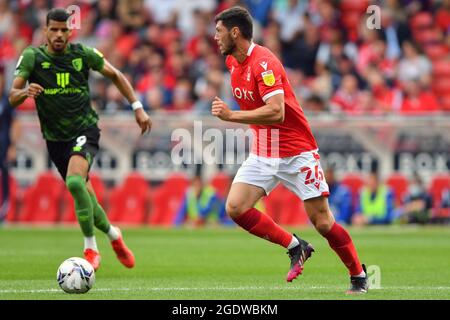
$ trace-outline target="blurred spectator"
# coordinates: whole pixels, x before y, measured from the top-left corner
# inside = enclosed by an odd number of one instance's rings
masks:
[[[410,183],[408,193],[403,201],[403,204],[397,211],[398,218],[401,223],[415,223],[424,224],[428,222],[431,216],[432,200],[431,195],[427,192],[425,187],[419,175],[415,174]]]
[[[319,96],[313,95],[306,99],[302,105],[306,114],[318,114],[327,111],[324,102]]]
[[[8,2],[7,0],[0,0],[0,36],[3,36],[10,27],[12,25],[13,19],[12,13],[9,7]]]
[[[436,14],[436,23],[440,29],[448,34],[450,34],[450,0],[442,0],[441,5],[437,11]]]
[[[289,0],[287,1],[275,1],[274,9],[273,14],[275,20],[279,23],[280,27],[280,39],[284,42],[290,42],[294,40],[303,30],[304,26],[304,16],[306,12],[306,2],[297,0]]]
[[[145,7],[149,10],[149,14],[154,22],[160,25],[166,24],[170,22],[173,18],[176,13],[176,9],[178,0],[145,0]]]
[[[97,0],[93,5],[94,22],[96,27],[98,26],[100,22],[108,20],[116,20],[117,18],[116,12],[117,0]]]
[[[394,200],[394,196],[391,190],[385,185],[380,183],[377,172],[373,172],[367,177],[366,186],[361,190],[359,208],[358,207],[352,219],[352,224],[357,225],[361,225],[390,224],[393,220]]]
[[[192,86],[189,80],[185,78],[178,81],[173,91],[172,103],[169,109],[173,111],[184,111],[191,110],[193,106],[192,97]]]
[[[439,109],[439,105],[437,100],[434,94],[426,90],[422,90],[419,81],[412,80],[403,82],[403,98],[400,111],[402,114],[417,115],[421,115],[433,113]]]
[[[255,22],[259,24],[260,26],[264,27],[267,25],[269,17],[270,11],[272,7],[273,0],[243,0],[243,2],[248,9],[250,13],[255,20]]]
[[[419,47],[412,42],[408,41],[405,41],[402,46],[403,50],[403,57],[400,61],[398,65],[397,74],[399,81],[408,81],[419,80],[421,84],[427,86],[430,84],[431,78],[430,78],[432,67],[429,59],[420,52]]]
[[[3,221],[8,211],[10,203],[9,180],[10,177],[9,172],[9,165],[16,157],[16,153],[15,144],[19,134],[19,129],[15,114],[13,107],[9,104],[7,92],[4,89],[4,84],[3,67],[0,70],[0,167],[1,183],[0,188],[1,192],[0,199],[0,223]]]
[[[330,166],[325,172],[326,181],[329,187],[330,194],[328,200],[331,211],[334,215],[337,222],[347,224],[351,224],[353,211],[352,204],[352,196],[350,190],[346,186],[342,184],[336,179],[334,169]]]
[[[290,42],[285,44],[283,50],[283,55],[284,63],[287,68],[300,69],[307,76],[315,76],[315,63],[320,41],[318,28],[310,23],[305,27],[305,29],[301,36],[297,37]]]
[[[408,26],[405,22],[395,18],[394,11],[388,8],[383,8],[381,11],[381,23],[382,27],[381,31],[383,32],[387,47],[386,50],[386,54],[387,58],[392,59],[396,59],[400,58],[402,51],[401,47],[403,43],[411,38],[410,30]]]
[[[389,87],[387,82],[377,68],[372,67],[367,71],[367,76],[368,86],[373,94],[374,98],[374,105],[373,114],[388,114],[393,112],[393,111],[397,112],[401,109],[402,99],[402,93],[400,89],[396,87]]]
[[[211,106],[213,101],[216,96],[219,96],[220,88],[217,84],[212,82],[213,81],[207,81],[206,84],[199,93],[200,94],[197,100],[194,105],[194,110],[196,114],[201,114],[205,115],[211,113]]]
[[[216,1],[212,0],[191,0],[187,1],[176,1],[176,11],[178,19],[177,27],[181,30],[183,30],[183,36],[184,40],[189,39],[193,36],[194,32],[193,26],[195,25],[194,16],[194,12],[202,12],[205,14],[212,14],[216,6]],[[209,21],[213,21],[212,17]]]
[[[348,74],[342,78],[341,86],[338,89],[330,102],[330,107],[332,112],[341,113],[339,112],[350,114],[358,114],[361,109],[362,94],[358,87],[357,79],[354,75]]]
[[[117,9],[117,15],[122,25],[126,31],[132,31],[140,29],[144,26],[148,19],[144,5],[142,0],[118,0]]]
[[[176,215],[174,224],[178,226],[185,224],[195,227],[203,225],[207,223],[213,223],[218,224],[226,221],[227,217],[224,210],[222,210],[223,204],[213,187],[204,184],[204,183],[200,175],[196,175],[191,179],[191,184],[186,193],[181,206]]]
[[[160,87],[154,86],[156,87],[153,87],[147,91],[144,97],[144,104],[145,108],[149,110],[151,112],[159,111],[163,111],[165,103],[164,102],[164,96],[163,89]]]

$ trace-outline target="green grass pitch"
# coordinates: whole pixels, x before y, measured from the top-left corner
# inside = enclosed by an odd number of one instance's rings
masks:
[[[83,239],[79,230],[75,227],[30,228],[6,226],[0,229],[0,300],[17,299],[192,299],[200,300],[231,299],[297,300],[316,299],[450,299],[450,227],[401,227],[353,229],[349,230],[359,251],[362,262],[379,267],[381,272],[381,288],[370,290],[366,296],[348,296],[344,294],[349,284],[347,272],[325,240],[312,229],[290,229],[309,241],[315,246],[316,251],[306,264],[303,275],[292,283],[285,282],[289,261],[284,249],[255,237],[237,228],[174,229],[124,228],[123,232],[126,240],[136,257],[136,268],[128,270],[118,263],[105,235],[98,233],[97,240],[102,256],[102,264],[96,275],[96,282],[92,290],[82,295],[72,295],[61,292],[56,281],[57,266],[65,259],[74,256],[82,256]]]

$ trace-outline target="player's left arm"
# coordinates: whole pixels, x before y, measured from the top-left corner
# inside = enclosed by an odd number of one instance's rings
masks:
[[[230,110],[226,103],[216,96],[212,104],[212,115],[213,115],[225,121],[241,123],[247,124],[266,125],[278,124],[284,122],[285,113],[284,102],[284,93],[280,93],[270,97],[265,101],[265,105],[259,108],[252,110],[235,110],[237,111]]]
[[[152,122],[150,118],[147,113],[143,110],[142,106],[143,105],[139,103],[134,91],[130,83],[121,71],[112,66],[105,58],[104,62],[103,67],[99,72],[112,81],[122,94],[128,100],[131,105],[139,105],[135,110],[135,115],[136,121],[140,127],[143,135],[146,131],[150,131],[152,126]]]

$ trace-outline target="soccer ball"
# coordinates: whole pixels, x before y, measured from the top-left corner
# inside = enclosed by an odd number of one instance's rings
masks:
[[[94,269],[90,263],[86,260],[81,258],[76,257],[72,257],[64,261],[59,267],[57,273],[57,280],[60,287],[67,293],[73,293],[78,294],[87,292],[91,289],[95,282],[95,274]]]

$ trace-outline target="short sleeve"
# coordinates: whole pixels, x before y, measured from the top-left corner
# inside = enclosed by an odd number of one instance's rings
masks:
[[[14,74],[16,76],[18,76],[24,79],[28,80],[33,70],[35,61],[35,57],[33,49],[31,47],[27,47],[22,53],[18,60]]]
[[[271,97],[278,94],[284,94],[283,86],[282,77],[283,68],[280,62],[273,58],[268,57],[266,58],[262,58],[257,60],[253,68],[255,77],[257,81],[259,93],[262,98],[264,102]]]
[[[103,69],[104,63],[104,57],[102,53],[95,48],[92,48],[87,46],[83,46],[85,53],[86,51],[88,65],[89,67],[90,68],[97,71],[101,71]]]

